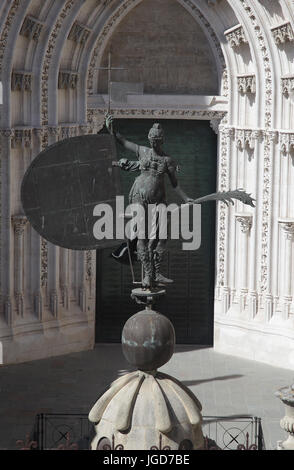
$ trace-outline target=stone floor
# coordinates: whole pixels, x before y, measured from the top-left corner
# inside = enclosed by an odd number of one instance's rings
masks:
[[[16,449],[16,440],[25,438],[26,433],[31,431],[36,413],[44,412],[52,413],[57,412],[88,413],[96,399],[112,380],[130,369],[123,357],[120,344],[98,344],[94,350],[20,364],[0,367],[0,449]],[[280,429],[279,422],[284,414],[283,404],[273,394],[279,388],[293,383],[293,371],[274,367],[259,363],[217,353],[209,348],[198,349],[194,346],[177,346],[176,352],[170,361],[161,370],[179,379],[193,391],[203,404],[203,415],[224,416],[239,414],[249,414],[262,418],[266,449],[274,449],[278,440],[284,439],[285,433]]]

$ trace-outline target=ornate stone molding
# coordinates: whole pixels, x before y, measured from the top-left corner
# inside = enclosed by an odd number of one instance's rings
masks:
[[[30,15],[27,15],[24,20],[22,27],[21,26],[20,34],[24,36],[37,41],[38,40],[44,24],[34,17]]]
[[[11,90],[14,91],[31,91],[32,81],[32,73],[28,71],[24,71],[20,70],[19,71],[15,70],[12,72],[11,79]]]
[[[274,40],[277,45],[287,43],[285,42],[290,42],[294,40],[294,34],[292,26],[290,22],[287,22],[273,28],[271,28],[271,30]]]
[[[54,51],[57,38],[62,27],[64,21],[70,10],[75,2],[75,0],[67,0],[59,15],[51,32],[48,42],[43,64],[41,79],[41,108],[42,124],[47,126],[48,122],[48,86],[49,70],[53,51]]]
[[[251,229],[253,222],[253,218],[252,214],[238,213],[236,215],[235,213],[236,221],[236,222],[240,223],[240,225],[242,233],[249,233]]]
[[[90,250],[86,252],[86,281],[91,281],[92,277],[92,253]]]
[[[81,23],[75,22],[72,27],[69,33],[68,38],[69,39],[75,41],[75,42],[83,45],[87,40],[91,32],[91,29]]]
[[[243,27],[240,23],[232,28],[229,29],[224,32],[224,34],[226,37],[228,42],[232,48],[235,48],[248,43]]]
[[[9,10],[4,26],[3,26],[1,35],[0,40],[0,73],[1,73],[3,65],[3,59],[6,47],[8,35],[15,15],[21,3],[21,0],[14,0]]]
[[[74,71],[68,70],[61,70],[59,71],[58,82],[58,88],[61,89],[76,89],[78,81],[78,73]]]
[[[225,275],[226,264],[225,261],[227,231],[227,212],[225,203],[219,204],[218,219],[218,233],[217,231],[218,239],[218,251],[217,258],[218,262],[217,269],[217,285],[223,289],[223,312],[226,313],[229,307],[230,301],[230,290],[226,284]],[[225,191],[229,189],[229,171],[228,167],[229,151],[230,142],[234,135],[234,129],[225,126],[221,124],[219,127],[220,141],[219,179],[219,191]]]
[[[46,288],[47,287],[48,277],[48,242],[44,239],[42,237],[41,242],[41,284],[42,288]]]
[[[225,116],[226,112],[222,111],[197,110],[189,109],[172,109],[168,108],[160,109],[145,108],[141,109],[131,108],[114,108],[112,111],[113,115],[118,118],[120,117],[149,118],[154,118],[179,119],[183,118],[190,119],[195,119],[220,120]],[[88,122],[92,122],[96,119],[103,117],[104,118],[107,107],[103,108],[88,108],[87,113]]]
[[[282,93],[287,97],[292,93],[294,92],[294,77],[293,73],[288,75],[281,78],[281,83]]]
[[[256,78],[254,74],[246,74],[242,75],[238,75],[237,77],[238,85],[238,91],[243,94],[255,94],[256,92]]]

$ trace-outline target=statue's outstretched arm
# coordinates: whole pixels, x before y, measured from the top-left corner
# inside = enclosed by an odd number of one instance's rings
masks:
[[[129,150],[135,153],[137,153],[138,149],[138,145],[126,139],[120,134],[118,132],[114,131],[113,126],[114,119],[112,115],[108,114],[107,114],[105,119],[105,123],[106,127],[110,134],[114,136],[119,143],[127,150]]]

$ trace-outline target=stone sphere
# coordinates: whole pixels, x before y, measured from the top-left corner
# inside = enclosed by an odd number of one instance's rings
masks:
[[[127,360],[131,365],[136,366],[139,370],[148,371],[155,370],[165,364],[173,356],[175,341],[175,333],[173,325],[168,318],[161,314],[150,309],[146,309],[137,313],[128,319],[124,326],[122,333],[122,347],[124,355]]]

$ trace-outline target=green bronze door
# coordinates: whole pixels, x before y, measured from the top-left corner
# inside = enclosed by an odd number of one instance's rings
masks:
[[[215,252],[215,202],[209,202],[202,205],[201,234],[201,247],[196,251],[182,251],[180,241],[169,241],[166,259],[161,272],[174,280],[172,286],[167,288],[167,295],[156,305],[156,309],[168,317],[175,327],[177,344],[186,344],[213,345],[213,311]],[[165,135],[164,148],[167,154],[173,157],[181,168],[177,176],[180,185],[189,196],[196,198],[216,191],[216,166],[217,154],[216,137],[210,126],[208,121],[174,120],[161,120]],[[97,289],[96,312],[96,342],[120,342],[123,325],[128,318],[143,308],[130,299],[132,284],[130,269],[115,262],[110,256],[111,250],[97,251]],[[148,145],[147,137],[149,129],[154,121],[150,120],[117,120],[116,125],[122,135],[130,140],[142,145]],[[121,173],[123,191],[126,197],[137,173],[124,172],[117,168]],[[166,178],[167,197],[168,203],[180,201]],[[135,161],[135,155],[126,151],[118,144],[119,158],[126,157]],[[140,268],[137,262],[135,271],[138,277]]]

